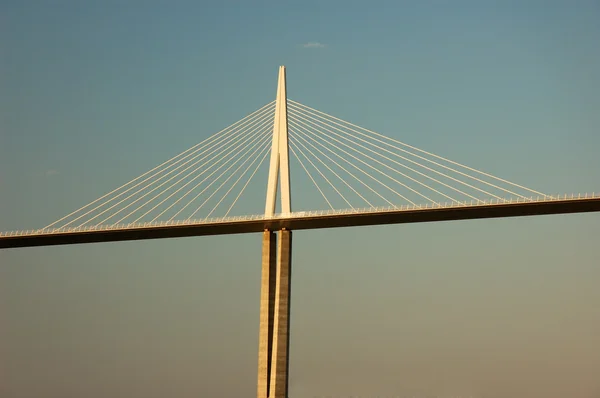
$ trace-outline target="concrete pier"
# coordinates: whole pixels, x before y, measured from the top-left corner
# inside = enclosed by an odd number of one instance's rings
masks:
[[[258,385],[257,398],[269,398],[269,393],[273,340],[273,323],[275,308],[276,280],[276,233],[269,231],[264,231],[262,243],[262,264],[260,308],[259,342],[258,375]]]
[[[262,262],[259,346],[257,398],[287,398],[288,390],[289,360],[291,270],[291,263],[292,231],[283,230],[278,233],[279,239],[275,233],[268,231],[264,231],[262,245]]]
[[[279,232],[279,238],[276,283],[276,292],[275,303],[273,344],[270,381],[271,383],[269,398],[287,398],[288,394],[289,358],[290,324],[291,263],[292,249],[292,232],[287,230],[283,230]]]

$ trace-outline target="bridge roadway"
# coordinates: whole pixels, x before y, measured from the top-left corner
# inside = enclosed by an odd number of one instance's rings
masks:
[[[400,210],[373,210],[358,212],[349,211],[318,214],[314,212],[297,212],[288,217],[277,215],[272,218],[259,217],[239,220],[226,219],[214,222],[177,225],[146,226],[140,225],[128,228],[67,231],[21,234],[10,236],[0,236],[0,249],[12,248],[123,241],[227,234],[254,233],[266,230],[295,230],[410,223],[493,218],[593,212],[600,212],[600,195],[589,198],[556,199],[545,201],[532,201],[504,203],[404,209]]]

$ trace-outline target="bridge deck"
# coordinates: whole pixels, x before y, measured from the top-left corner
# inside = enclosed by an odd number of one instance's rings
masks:
[[[576,198],[518,202],[434,207],[390,209],[373,209],[367,210],[304,212],[293,213],[289,216],[277,215],[273,217],[253,216],[199,221],[182,221],[170,223],[152,223],[130,225],[30,231],[7,233],[0,235],[0,249],[11,248],[136,240],[260,232],[266,230],[278,230],[282,229],[295,230],[408,223],[491,218],[591,212],[600,211],[600,195],[589,198]]]

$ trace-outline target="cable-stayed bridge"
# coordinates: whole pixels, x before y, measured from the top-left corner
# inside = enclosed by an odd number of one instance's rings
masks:
[[[289,313],[292,230],[373,225],[600,211],[600,193],[554,194],[540,192],[374,132],[287,98],[285,68],[281,66],[276,99],[198,144],[84,206],[39,229],[0,233],[0,248],[8,248],[240,233],[263,232],[263,245],[259,355],[258,397],[286,397],[288,378]],[[266,204],[264,214],[235,215],[250,186],[266,183],[256,177],[268,171]],[[303,195],[310,189],[322,207],[297,212],[292,209],[291,175],[304,178]],[[280,197],[280,209],[275,211],[278,193]]]
[[[475,202],[452,202],[418,205],[400,205],[396,207],[380,207],[292,212],[286,215],[280,214],[270,217],[259,215],[238,216],[197,219],[159,221],[138,223],[82,226],[77,227],[4,232],[0,236],[0,248],[9,248],[136,240],[260,232],[266,230],[295,230],[391,224],[508,217],[533,215],[560,214],[599,211],[600,194],[571,195],[556,195],[551,198],[534,197],[523,199],[495,200]]]
[[[314,192],[320,196],[324,208],[315,210],[251,215],[230,215],[251,182],[264,184],[254,178],[261,167],[265,165],[271,148],[275,100],[211,137],[79,209],[40,229],[0,232],[0,247],[4,248],[220,234],[260,232],[264,230],[325,228],[349,226],[583,212],[597,210],[600,193],[546,194],[449,160],[339,119],[292,100],[287,100],[289,147],[292,157],[313,186]]]

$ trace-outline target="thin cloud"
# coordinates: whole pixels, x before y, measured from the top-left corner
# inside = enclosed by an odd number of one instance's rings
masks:
[[[319,42],[309,42],[304,44],[303,43],[303,48],[325,48],[326,46],[326,45]]]
[[[47,170],[45,173],[46,176],[54,176],[59,174],[59,172],[58,171],[54,169],[49,169],[51,170]]]

